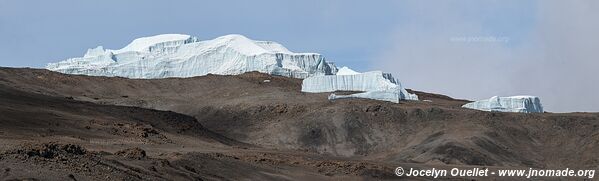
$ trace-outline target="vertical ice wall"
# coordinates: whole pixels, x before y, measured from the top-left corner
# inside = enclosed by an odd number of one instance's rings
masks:
[[[331,63],[327,62],[322,55],[315,53],[293,53],[278,43],[269,41],[257,41],[251,40],[241,35],[228,35],[209,40],[201,41],[197,38],[189,35],[173,34],[165,34],[150,37],[138,38],[123,48],[116,50],[105,49],[100,46],[93,49],[89,49],[83,57],[74,58],[47,65],[47,69],[69,74],[80,74],[98,76],[117,76],[131,78],[143,78],[190,77],[210,74],[233,75],[252,71],[298,78],[304,78],[314,75],[334,75],[338,69]]]
[[[531,113],[543,113],[543,108],[539,98],[534,96],[520,96],[502,97],[494,96],[489,99],[485,100],[481,100],[465,104],[461,107],[480,110],[485,111],[512,112]]]
[[[84,56],[48,64],[46,68],[50,70],[70,74],[80,74],[96,76],[113,76],[150,79],[172,77],[190,77],[211,74],[234,75],[252,71],[303,79],[302,92],[313,92],[358,91],[362,93],[347,95],[330,95],[331,99],[355,97],[360,98],[366,98],[396,102],[403,99],[408,100],[417,100],[417,95],[408,93],[394,77],[390,74],[379,71],[360,73],[345,67],[338,69],[332,62],[328,62],[322,55],[315,53],[293,53],[279,43],[268,41],[255,41],[240,35],[228,35],[209,40],[201,41],[197,38],[189,35],[175,34],[165,34],[135,39],[126,46],[117,50],[105,49],[101,46],[88,50]]]
[[[399,100],[418,100],[418,97],[414,94],[409,93],[395,80],[391,74],[384,73],[380,71],[375,71],[360,73],[352,70],[346,67],[342,67],[336,75],[313,76],[303,80],[302,85],[302,92],[310,92],[314,93],[323,92],[348,91],[358,91],[359,93],[348,95],[337,95],[333,93],[328,99],[351,98],[364,98],[395,102],[399,102]]]

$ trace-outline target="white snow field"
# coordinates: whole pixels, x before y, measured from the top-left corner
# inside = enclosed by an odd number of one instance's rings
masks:
[[[542,113],[543,111],[542,105],[539,98],[535,96],[520,96],[502,97],[494,96],[489,99],[485,100],[481,100],[465,104],[461,107],[480,110],[485,111],[510,112],[531,113]]]
[[[340,68],[336,74],[337,75],[352,75],[359,74],[359,72],[357,72],[345,66],[341,68]]]
[[[387,101],[398,103],[401,100],[418,100],[417,95],[408,93],[401,85],[399,81],[395,80],[391,74],[380,72],[382,71],[373,71],[361,73],[352,70],[346,67],[342,67],[338,72],[337,75],[322,75],[309,77],[303,80],[302,85],[302,92],[309,92],[313,93],[343,91],[358,91],[362,92],[349,95],[340,95],[332,94],[328,97],[331,100],[342,98],[364,98]]]
[[[327,62],[322,55],[315,53],[293,53],[278,43],[270,41],[257,41],[251,40],[241,35],[228,35],[209,40],[201,41],[197,38],[189,35],[175,34],[165,34],[135,39],[122,49],[115,50],[105,49],[101,46],[88,50],[83,57],[73,58],[55,63],[47,64],[47,69],[68,74],[79,74],[97,76],[115,76],[131,78],[150,79],[172,77],[190,77],[210,74],[233,75],[253,71],[296,78],[304,78],[315,75],[336,75],[337,69],[333,63]]]

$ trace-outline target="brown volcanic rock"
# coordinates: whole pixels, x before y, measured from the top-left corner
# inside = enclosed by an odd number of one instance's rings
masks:
[[[86,149],[85,149],[78,145],[68,144],[62,145],[64,144],[50,143],[43,144],[27,144],[18,149],[5,152],[4,154],[14,154],[26,156],[29,158],[34,157],[40,157],[48,159],[52,159],[58,157],[62,157],[70,155],[83,155],[87,153]]]
[[[144,168],[140,173],[160,171],[161,167],[150,164],[136,164],[155,161],[161,165],[178,165],[176,171],[161,174],[187,173],[192,178],[215,179],[286,179],[301,175],[319,179],[334,177],[392,178],[393,166],[405,164],[418,164],[422,167],[454,165],[469,165],[554,168],[594,168],[599,162],[596,157],[599,150],[599,115],[595,113],[538,113],[532,114],[484,112],[460,108],[466,102],[441,95],[414,91],[420,98],[433,101],[405,101],[398,104],[365,99],[327,100],[328,93],[314,94],[300,92],[301,80],[252,72],[236,76],[224,76],[210,75],[201,77],[146,80],[68,75],[43,70],[0,68],[0,135],[0,141],[9,145],[18,145],[24,141],[40,141],[57,140],[62,143],[83,145],[90,150],[113,152],[128,148],[138,147],[147,152],[146,159],[127,161],[125,170],[134,170],[140,166]],[[250,172],[259,170],[271,174],[247,173],[235,176],[234,169]],[[255,157],[252,152],[265,152],[266,156]],[[279,152],[287,156],[276,156],[270,152]],[[110,155],[101,155],[102,159],[113,159]],[[196,165],[210,164],[201,168]],[[226,170],[219,174],[217,169]],[[169,162],[153,160],[164,159]]]
[[[134,148],[130,148],[122,150],[119,151],[115,153],[117,155],[132,159],[142,159],[147,157],[145,150],[144,150],[140,148],[136,147]]]

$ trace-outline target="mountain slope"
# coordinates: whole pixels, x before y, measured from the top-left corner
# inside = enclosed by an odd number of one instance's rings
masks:
[[[383,175],[380,167],[373,163],[369,163],[358,171],[338,170],[337,166],[321,166],[322,163],[337,162],[354,167],[367,164],[363,162],[347,162],[340,160],[330,160],[303,153],[280,153],[239,142],[213,132],[206,129],[192,117],[169,111],[162,111],[133,107],[108,105],[76,100],[69,96],[65,97],[47,94],[43,91],[33,91],[13,81],[7,82],[6,79],[25,80],[27,74],[35,71],[14,69],[3,69],[0,81],[0,180],[164,180],[236,180],[243,179],[266,180],[289,180],[295,178],[322,180],[334,178],[369,177]],[[263,163],[267,158],[281,160],[280,164]],[[47,82],[47,90],[53,89],[52,82]],[[386,177],[393,176],[386,172]],[[329,169],[320,171],[323,167]]]
[[[429,164],[448,164],[502,166],[561,167],[565,166],[586,168],[596,166],[599,162],[595,157],[599,138],[598,117],[597,113],[578,113],[558,114],[548,113],[528,114],[483,112],[459,107],[468,101],[451,99],[445,96],[416,92],[421,99],[433,101],[405,101],[398,104],[362,99],[339,100],[331,102],[326,99],[328,93],[312,94],[299,92],[301,80],[256,73],[249,73],[236,76],[207,76],[182,79],[176,78],[149,80],[64,75],[43,70],[13,69],[1,69],[0,83],[26,91],[52,95],[70,96],[77,100],[89,101],[101,104],[136,106],[161,110],[169,110],[193,116],[207,129],[236,140],[266,148],[284,150],[296,150],[394,164],[410,162]]]
[[[15,139],[10,142],[4,142],[4,146],[35,140],[30,138],[36,138],[49,141],[57,141],[82,144],[91,147],[99,146],[93,143],[133,144],[142,147],[146,144],[162,144],[166,146],[171,146],[188,141],[196,142],[201,145],[246,145],[244,144],[217,134],[204,128],[197,120],[192,117],[168,111],[159,111],[134,107],[105,105],[100,105],[88,102],[77,101],[70,97],[57,97],[21,91],[4,85],[0,85],[0,126],[2,137],[6,136],[12,138],[25,138],[23,139]]]

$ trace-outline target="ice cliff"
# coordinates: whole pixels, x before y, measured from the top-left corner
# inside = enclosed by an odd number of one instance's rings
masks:
[[[467,103],[461,107],[480,110],[487,111],[510,112],[533,113],[542,113],[543,109],[539,98],[534,96],[521,96],[501,97],[495,96],[491,98],[486,100],[480,100],[475,102]]]
[[[241,35],[228,35],[209,40],[201,41],[197,38],[189,35],[175,34],[164,34],[136,39],[123,48],[116,50],[105,49],[101,46],[88,50],[83,57],[73,58],[55,63],[47,64],[47,69],[68,74],[80,74],[96,76],[117,76],[131,78],[141,78],[190,77],[210,74],[233,75],[252,71],[297,78],[304,78],[315,75],[334,75],[338,69],[331,63],[326,61],[322,55],[315,53],[293,53],[279,43],[268,41],[257,41],[251,40]]]
[[[346,67],[344,67],[338,70],[337,75],[322,75],[309,77],[303,80],[302,85],[302,92],[309,92],[313,93],[343,91],[357,91],[358,93],[347,95],[337,95],[333,93],[329,97],[329,99],[350,98],[364,98],[388,101],[397,103],[400,100],[418,100],[418,97],[414,94],[408,93],[394,77],[390,74],[379,71],[373,71],[361,73],[352,70]]]
[[[55,63],[47,64],[47,69],[68,74],[79,74],[95,76],[117,76],[122,77],[148,79],[172,77],[187,77],[200,76],[209,74],[234,75],[252,71],[303,79],[302,91],[309,92],[357,91],[362,93],[347,95],[338,95],[332,94],[329,99],[347,98],[351,97],[366,98],[396,102],[403,99],[412,100],[418,100],[416,94],[409,94],[391,74],[376,71],[361,73],[345,67],[338,70],[334,64],[326,61],[322,55],[315,53],[294,53],[278,43],[270,41],[256,41],[237,34],[223,36],[210,40],[200,40],[196,37],[180,34],[165,34],[135,39],[123,48],[115,50],[105,49],[101,46],[90,49],[81,57],[69,59]]]

